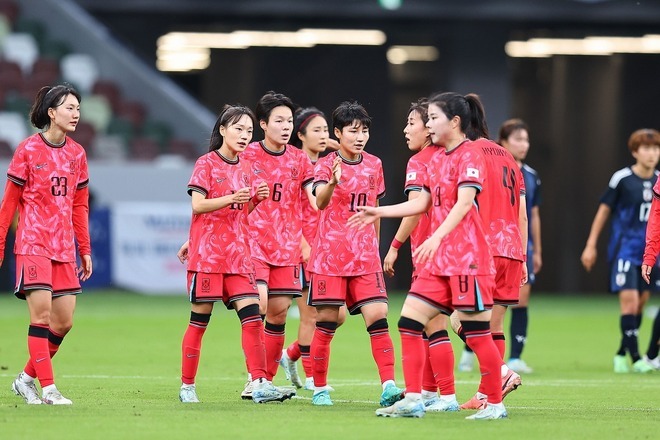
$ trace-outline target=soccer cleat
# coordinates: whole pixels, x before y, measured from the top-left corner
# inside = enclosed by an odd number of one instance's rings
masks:
[[[252,400],[256,403],[264,403],[276,401],[281,402],[291,398],[295,393],[284,392],[272,385],[272,383],[262,378],[252,387]]]
[[[616,373],[629,373],[631,370],[626,356],[620,355],[615,355],[613,359],[614,371]]]
[[[503,419],[508,417],[506,410],[502,404],[496,405],[488,404],[485,409],[483,409],[472,415],[465,418],[468,420],[488,420]]]
[[[404,398],[404,389],[398,388],[393,383],[389,383],[382,392],[380,400],[380,405],[384,407],[388,407],[399,401]]]
[[[43,394],[42,399],[44,403],[51,405],[72,405],[72,401],[64,397],[56,388],[50,391]]]
[[[475,356],[474,352],[468,351],[464,349],[461,356],[458,366],[458,371],[463,372],[471,372],[473,369],[474,360]]]
[[[486,408],[487,404],[486,397],[480,398],[476,394],[466,402],[464,404],[460,405],[460,409],[467,410],[482,410]]]
[[[520,374],[528,374],[533,372],[532,368],[528,366],[524,360],[517,358],[513,359],[512,357],[507,364],[508,368]]]
[[[196,393],[196,388],[194,384],[191,385],[185,385],[180,388],[179,398],[181,402],[186,403],[200,403]]]
[[[296,361],[292,361],[287,354],[286,349],[283,349],[281,357],[279,363],[284,370],[287,381],[288,380],[297,388],[302,388],[303,384],[297,370],[297,365]]]
[[[643,358],[642,358],[632,364],[632,371],[635,373],[648,373],[654,371],[655,368]]]
[[[329,392],[328,390],[323,390],[319,392],[312,395],[312,404],[316,406],[333,406],[333,403],[330,397]]]
[[[375,411],[376,415],[382,417],[391,417],[395,418],[399,417],[420,418],[424,416],[425,412],[425,407],[421,400],[414,401],[404,397],[403,399],[386,408],[380,408]]]
[[[426,412],[452,412],[459,411],[459,405],[456,399],[449,401],[444,400],[436,396],[430,399],[423,401]]]
[[[241,398],[244,400],[252,400],[253,386],[252,381],[248,380],[245,385],[244,389],[241,393]]]
[[[35,383],[32,381],[28,383],[21,380],[21,374],[19,374],[13,382],[11,387],[13,392],[17,395],[21,397],[25,400],[27,404],[42,404],[43,402],[39,396]]]
[[[315,390],[313,377],[307,377],[303,388],[304,390],[313,391]]]
[[[650,359],[646,354],[643,359],[655,369],[658,370],[660,370],[660,356],[655,357],[654,359]]]
[[[515,390],[522,385],[521,377],[513,370],[509,369],[506,375],[502,379],[502,400],[511,392]]]

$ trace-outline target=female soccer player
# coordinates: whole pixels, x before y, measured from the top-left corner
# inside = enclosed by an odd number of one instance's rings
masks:
[[[316,321],[316,308],[307,305],[309,275],[306,270],[311,250],[310,244],[314,241],[318,224],[319,212],[315,205],[303,203],[303,234],[302,247],[301,282],[303,287],[302,296],[296,299],[300,317],[300,322],[298,330],[298,339],[283,350],[280,365],[284,368],[287,379],[298,388],[303,387],[302,381],[299,375],[296,362],[301,358],[306,378],[303,389],[314,391],[314,386],[311,363],[310,348]],[[335,151],[338,147],[338,143],[329,137],[328,125],[324,114],[314,106],[296,110],[294,121],[294,135],[291,140],[291,144],[303,150],[307,155],[313,167],[327,147]],[[345,321],[345,308],[341,308],[338,326]]]
[[[19,220],[14,251],[16,255],[16,297],[26,300],[30,317],[28,333],[28,349],[30,358],[24,369],[13,382],[12,390],[29,404],[71,405],[72,401],[62,396],[55,385],[51,359],[57,352],[64,338],[72,327],[77,294],[81,293],[80,281],[86,281],[92,274],[91,250],[88,223],[88,166],[84,149],[67,135],[75,130],[80,118],[80,94],[68,85],[40,88],[30,112],[31,123],[43,132],[32,135],[19,144],[15,151],[7,172],[8,178],[0,210],[0,256],[4,255],[6,234],[17,208],[19,209]],[[76,268],[76,254],[74,237],[77,243],[82,266]],[[34,381],[38,377],[43,393],[40,399]]]
[[[249,230],[252,258],[255,265],[256,279],[260,294],[260,310],[265,316],[266,377],[270,381],[277,372],[284,344],[286,316],[293,297],[301,297],[300,260],[302,239],[303,205],[315,203],[310,189],[314,177],[311,165],[306,154],[288,143],[292,134],[295,106],[289,97],[272,91],[266,93],[257,103],[256,116],[265,136],[262,141],[251,143],[241,157],[250,162],[256,178],[267,182],[270,189],[270,197],[259,204],[249,218],[250,226]],[[243,398],[250,396],[250,381],[242,393]]]
[[[197,159],[188,187],[188,192],[191,196],[193,213],[187,252],[188,268],[188,290],[192,308],[190,322],[184,335],[182,346],[182,383],[179,396],[183,403],[198,403],[195,382],[201,349],[202,338],[210,320],[215,301],[223,301],[228,309],[234,308],[241,322],[242,334],[242,345],[249,371],[252,377],[252,400],[257,403],[285,400],[291,396],[276,389],[266,377],[262,321],[259,312],[259,298],[248,242],[248,212],[269,196],[269,189],[266,183],[253,176],[250,164],[238,157],[246,149],[252,137],[254,117],[250,109],[242,106],[225,106],[217,120],[210,139],[209,152]]]
[[[426,412],[459,411],[459,406],[456,399],[453,368],[454,364],[454,356],[447,329],[447,317],[439,314],[426,325],[424,333],[424,348],[427,354],[425,361],[422,388],[422,398]],[[410,201],[417,198],[422,190],[430,160],[441,148],[432,144],[428,126],[428,100],[424,98],[412,103],[409,109],[406,126],[403,130],[408,148],[415,153],[408,161],[404,191]],[[398,251],[402,244],[410,237],[411,252],[414,252],[419,245],[430,236],[430,214],[428,212],[404,218],[396,232],[383,263],[383,272],[389,276],[395,276],[394,264],[398,257]],[[421,269],[413,262],[412,283],[417,277]],[[430,357],[436,358],[435,364],[440,370],[434,374]],[[436,394],[440,387],[440,397]]]
[[[320,159],[315,167],[314,186],[317,206],[321,211],[317,234],[314,241],[308,266],[311,274],[311,283],[308,303],[317,309],[316,327],[311,346],[312,364],[315,389],[312,399],[314,405],[326,406],[333,405],[327,386],[327,376],[331,343],[339,320],[340,308],[345,304],[351,314],[361,314],[369,333],[373,357],[378,367],[382,389],[380,405],[389,406],[401,398],[403,391],[394,384],[394,354],[386,317],[388,309],[387,297],[378,250],[378,225],[360,229],[346,228],[346,222],[359,206],[376,206],[378,200],[384,196],[385,189],[381,159],[364,151],[369,138],[371,119],[364,107],[355,102],[343,102],[333,111],[333,131],[339,142],[339,150]]]
[[[650,129],[641,129],[632,133],[628,141],[628,149],[637,162],[633,165],[622,169],[614,173],[603,196],[592,224],[589,236],[581,257],[581,262],[587,271],[591,270],[597,259],[597,241],[611,213],[612,215],[611,235],[608,250],[608,261],[610,265],[610,291],[618,293],[620,304],[620,316],[621,342],[613,361],[615,373],[647,373],[655,368],[639,355],[637,334],[644,308],[652,290],[657,292],[658,286],[654,279],[650,286],[644,284],[641,275],[642,256],[644,252],[646,231],[653,197],[653,188],[660,173],[655,169],[660,159],[660,133]],[[626,357],[626,351],[632,362],[632,368]]]
[[[433,234],[417,248],[413,255],[418,265],[425,266],[413,284],[403,306],[399,326],[402,342],[403,366],[406,383],[406,397],[393,405],[376,411],[377,416],[392,417],[422,417],[425,413],[421,395],[424,355],[422,332],[426,324],[440,313],[449,314],[456,309],[466,336],[479,361],[487,403],[486,408],[467,418],[477,420],[498,419],[508,417],[502,402],[500,371],[502,361],[490,332],[490,316],[492,307],[495,269],[486,238],[482,221],[474,205],[476,196],[484,184],[485,165],[482,151],[467,139],[467,130],[474,126],[485,126],[485,117],[481,103],[476,95],[461,96],[455,93],[440,93],[430,97],[427,123],[433,143],[445,147],[445,151],[433,156],[428,167],[428,176],[419,197],[401,204],[379,208],[364,206],[350,220],[350,224],[371,224],[381,217],[404,217],[425,212],[432,207],[431,217]]]

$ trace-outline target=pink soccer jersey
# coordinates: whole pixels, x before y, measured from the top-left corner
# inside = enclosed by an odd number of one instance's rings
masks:
[[[303,235],[310,246],[313,242],[315,238],[318,226],[320,212],[313,207],[310,203],[303,203],[303,216],[302,231]],[[311,162],[312,167],[315,166],[316,162]]]
[[[356,212],[356,206],[376,206],[378,200],[384,196],[385,189],[382,164],[379,158],[363,151],[359,160],[352,162],[342,158],[342,173],[340,183],[335,187],[333,195],[327,207],[321,211],[317,233],[312,249],[308,269],[312,273],[334,276],[355,276],[381,272],[379,250],[375,227],[353,228],[347,227],[347,220]],[[334,152],[319,160],[315,168],[314,188],[331,180],[332,163],[339,153]]]
[[[43,256],[55,261],[72,262],[76,259],[72,217],[74,200],[76,191],[85,187],[89,184],[88,166],[84,148],[67,136],[64,145],[52,145],[38,132],[24,140],[17,148],[9,166],[7,174],[9,180],[23,187],[22,200],[19,204],[19,214],[22,220],[17,231],[14,252],[19,255]]]
[[[275,152],[267,149],[262,142],[252,142],[240,157],[251,164],[255,185],[266,180],[270,190],[270,197],[258,204],[249,217],[252,257],[274,266],[292,266],[300,263],[300,250],[302,235],[303,205],[310,203],[304,188],[313,182],[313,171],[308,156],[302,151],[290,145],[280,152]]]
[[[433,156],[429,168],[429,175],[424,187],[430,192],[432,201],[431,224],[431,232],[435,231],[441,224],[457,201],[458,189],[467,186],[474,187],[481,192],[485,179],[486,169],[482,152],[469,141],[465,141],[459,146],[448,152],[441,152]],[[495,268],[489,249],[481,219],[478,214],[477,207],[473,206],[459,223],[441,242],[431,263],[427,267],[433,275],[444,276],[469,275],[495,275]]]
[[[188,270],[196,272],[240,274],[255,272],[251,259],[248,232],[248,204],[234,204],[212,212],[200,214],[193,214],[190,230]],[[188,186],[188,192],[197,191],[209,199],[216,198],[231,194],[242,188],[251,187],[252,174],[249,164],[241,157],[234,161],[230,161],[214,150],[200,157],[195,164]]]
[[[422,191],[426,177],[427,179],[427,168],[434,154],[443,149],[434,145],[430,145],[425,148],[411,157],[408,162],[406,172],[406,178],[404,192],[407,196],[412,191]],[[419,221],[417,225],[410,235],[411,252],[414,252],[416,248],[428,238],[432,232],[430,229],[431,225],[430,213],[428,212],[420,215]]]
[[[523,250],[519,226],[520,197],[525,195],[524,186],[524,180],[522,172],[511,154],[503,147],[490,140],[483,138],[472,142],[481,149],[486,162],[486,182],[482,192],[478,195],[477,200],[487,239],[493,256],[503,257],[523,261]]]

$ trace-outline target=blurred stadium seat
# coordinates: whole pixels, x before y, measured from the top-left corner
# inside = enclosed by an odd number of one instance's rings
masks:
[[[61,75],[64,80],[74,85],[82,94],[90,94],[93,86],[99,77],[99,68],[97,62],[91,55],[80,53],[72,53],[62,57],[60,64]]]
[[[93,150],[92,146],[94,139],[96,135],[96,131],[93,125],[89,123],[82,121],[78,122],[75,132],[71,133],[70,136],[77,142],[84,147],[87,152],[89,156],[93,157],[92,150]]]
[[[81,103],[81,118],[92,125],[96,131],[105,132],[108,128],[113,117],[113,113],[109,103],[104,96],[96,95],[90,95],[88,96],[84,96]]]
[[[124,141],[120,136],[114,135],[99,134],[95,138],[92,145],[90,156],[97,160],[120,161],[126,160],[127,154]]]
[[[23,74],[29,74],[35,61],[39,56],[39,48],[35,39],[31,34],[25,33],[10,33],[4,37],[2,45],[3,56],[5,60],[16,62],[21,68]]]
[[[130,157],[135,160],[144,160],[149,161],[153,160],[161,154],[161,150],[159,145],[154,139],[142,137],[138,137],[133,139],[130,145]]]
[[[92,93],[95,95],[100,95],[105,97],[112,108],[113,112],[116,112],[118,107],[121,100],[121,92],[119,88],[115,82],[108,80],[100,79],[95,82],[92,89]]]
[[[0,114],[0,139],[5,141],[14,149],[30,134],[27,127],[24,115],[14,112],[2,111]]]

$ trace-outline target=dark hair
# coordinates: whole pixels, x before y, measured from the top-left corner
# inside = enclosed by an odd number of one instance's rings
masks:
[[[49,127],[51,121],[48,112],[48,108],[55,108],[61,105],[69,94],[75,96],[80,104],[81,96],[71,85],[65,84],[52,87],[50,86],[43,86],[38,92],[29,114],[30,120],[33,126],[39,129]]]
[[[515,118],[507,120],[502,124],[500,128],[499,133],[498,143],[502,145],[502,142],[507,140],[515,131],[522,130],[529,131],[528,126],[522,119]]]
[[[255,117],[251,109],[245,106],[238,104],[234,105],[224,105],[216,121],[209,142],[209,152],[217,149],[221,147],[223,142],[223,138],[220,134],[220,127],[222,126],[227,127],[238,122],[243,115],[248,115],[252,121],[254,127],[256,123]]]
[[[428,121],[428,106],[429,102],[427,98],[420,98],[416,101],[411,103],[409,108],[408,113],[409,114],[414,111],[420,114],[423,123],[426,124]]]
[[[372,119],[369,115],[364,107],[356,101],[344,101],[334,110],[332,115],[333,123],[333,129],[339,129],[340,131],[345,127],[350,125],[355,121],[359,121],[365,128],[370,128]]]
[[[660,146],[660,134],[657,130],[653,129],[639,129],[632,133],[628,141],[628,147],[631,152],[636,152],[641,145],[655,145]]]
[[[290,98],[282,94],[271,91],[267,91],[259,100],[256,105],[255,111],[256,119],[259,121],[263,121],[267,122],[274,108],[281,106],[285,106],[291,109],[292,115],[295,113],[297,107]]]
[[[429,104],[433,104],[439,107],[449,120],[456,116],[460,117],[461,122],[460,127],[462,132],[471,140],[475,140],[481,137],[488,138],[489,134],[483,106],[477,94],[470,94],[463,96],[457,93],[451,92],[437,93],[429,97]]]
[[[307,127],[309,123],[314,117],[319,116],[325,119],[324,113],[315,107],[309,107],[303,108],[297,110],[294,116],[294,125],[293,134],[289,143],[299,148],[303,147],[302,146],[302,142],[297,135],[299,133],[306,134]]]

